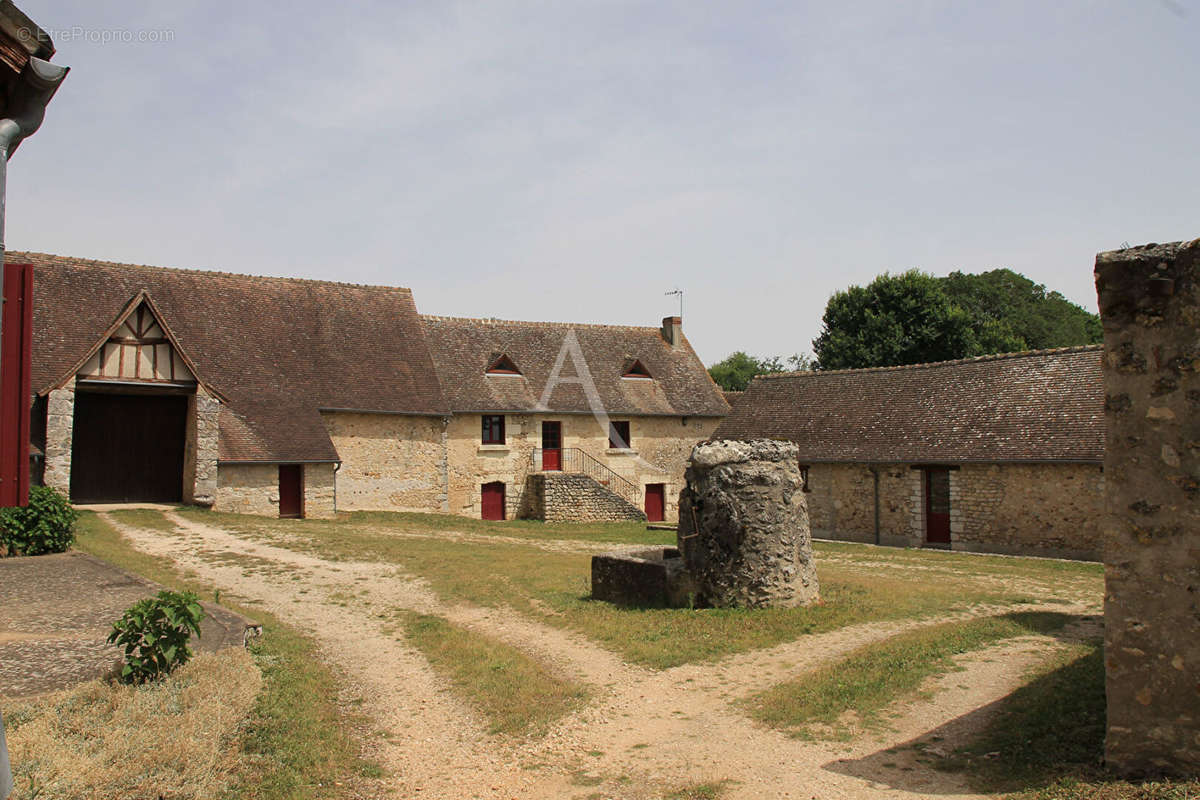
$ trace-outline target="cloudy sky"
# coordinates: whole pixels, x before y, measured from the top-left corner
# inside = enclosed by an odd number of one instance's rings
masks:
[[[73,68],[41,128],[10,164],[8,247],[119,261],[409,286],[423,313],[651,325],[678,308],[668,289],[684,289],[684,329],[707,364],[739,348],[761,356],[810,350],[829,293],[885,271],[1014,268],[1094,310],[1091,262],[1099,249],[1200,236],[1200,5],[1194,0],[1003,2],[625,2],[308,2],[19,0],[19,6],[57,39],[58,61]]]

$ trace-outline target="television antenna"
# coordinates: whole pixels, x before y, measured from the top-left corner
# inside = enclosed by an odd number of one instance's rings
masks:
[[[679,299],[679,315],[681,319],[683,315],[683,291],[677,287],[675,289],[664,293],[665,296],[677,295]]]

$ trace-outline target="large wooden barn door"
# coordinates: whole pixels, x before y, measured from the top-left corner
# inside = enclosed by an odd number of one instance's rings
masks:
[[[187,411],[187,396],[129,395],[86,392],[77,392],[75,401],[70,494],[74,502],[180,502],[182,498],[183,468]]]
[[[945,468],[925,468],[926,498],[926,541],[931,544],[947,544],[951,543],[950,520],[950,471]]]

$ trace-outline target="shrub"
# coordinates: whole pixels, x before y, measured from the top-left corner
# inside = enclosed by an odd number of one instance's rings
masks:
[[[126,610],[122,618],[115,623],[107,641],[123,647],[125,662],[119,677],[122,683],[139,684],[158,679],[186,663],[193,654],[188,642],[191,634],[200,635],[200,625],[204,612],[196,595],[190,592],[178,592],[162,590],[153,598],[145,598]]]
[[[28,507],[6,508],[0,509],[0,554],[9,556],[24,555],[28,556],[64,552],[74,543],[74,527],[78,514],[61,493],[49,487],[37,486],[31,488]]]

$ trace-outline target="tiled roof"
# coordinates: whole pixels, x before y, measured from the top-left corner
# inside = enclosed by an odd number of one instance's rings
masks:
[[[724,398],[731,408],[742,398],[745,393],[744,391],[723,391]]]
[[[9,252],[8,261],[35,265],[33,390],[44,393],[66,378],[138,293],[145,290],[197,370],[197,377],[227,400],[221,411],[220,459],[224,461],[317,461],[338,459],[319,413],[320,407],[444,415],[448,410],[438,385],[411,292],[407,289],[120,264],[32,253]]]
[[[562,350],[572,332],[607,414],[699,416],[725,416],[729,408],[686,338],[680,346],[672,347],[663,339],[659,328],[456,318],[424,315],[422,320],[440,379],[452,411],[530,411],[536,407]],[[546,403],[550,410],[567,413],[591,411],[581,383],[562,383],[557,385]],[[499,353],[508,356],[520,372],[520,376],[484,374]],[[621,377],[632,360],[640,361],[651,375],[651,379]],[[560,376],[568,379],[577,376],[572,356],[566,355]]]
[[[714,438],[782,438],[798,443],[801,460],[816,462],[1029,462],[1052,461],[1103,462],[1105,437],[1100,345],[980,357],[932,364],[854,370],[776,374],[756,377],[714,434]]]

